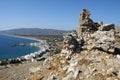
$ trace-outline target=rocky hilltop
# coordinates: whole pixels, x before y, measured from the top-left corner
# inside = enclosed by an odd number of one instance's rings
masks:
[[[91,19],[90,18],[90,13],[87,9],[83,9],[79,17],[78,30],[79,31],[73,30],[72,29],[71,33],[65,33],[63,36],[63,45],[60,45],[64,48],[62,48],[60,53],[56,53],[56,54],[52,51],[50,51],[45,54],[41,57],[40,64],[35,67],[30,67],[29,69],[28,76],[26,76],[26,80],[120,80],[120,55],[119,36],[115,30],[115,25],[113,24],[105,24],[102,22],[95,22]],[[18,77],[17,80],[20,80]]]
[[[116,35],[115,26],[114,24],[103,24],[103,22],[95,22],[91,19],[90,18],[90,13],[87,9],[83,9],[79,17],[78,29],[78,33],[76,30],[72,30],[71,33],[65,33],[63,36],[63,48],[60,53],[49,56],[43,61],[43,65],[37,66],[39,67],[30,68],[30,75],[28,79],[29,80],[38,80],[36,79],[45,80],[120,80],[120,59],[118,43],[116,39]]]

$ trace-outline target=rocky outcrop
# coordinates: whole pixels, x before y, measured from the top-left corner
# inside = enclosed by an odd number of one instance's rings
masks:
[[[101,25],[99,28],[99,30],[104,31],[109,31],[113,29],[114,31],[115,27],[114,24],[104,24],[106,25]]]
[[[63,49],[61,53],[66,53],[65,50],[69,53],[72,53],[77,51],[79,49],[77,48],[81,48],[79,47],[83,45],[82,39],[79,39],[78,41],[78,36],[76,31],[74,30],[70,33],[68,33],[64,34],[63,39],[64,37],[63,44],[64,46],[63,47],[64,51]]]
[[[37,79],[50,80],[119,80],[120,78],[120,55],[107,54],[110,53],[114,53],[115,45],[115,35],[114,37],[115,32],[114,28],[114,24],[103,24],[103,22],[99,22],[97,23],[93,22],[93,20],[89,18],[90,14],[88,10],[84,9],[80,15],[79,28],[78,33],[74,30],[70,33],[68,33],[64,34],[63,39],[63,48],[60,54],[55,54],[54,56],[47,57],[47,59],[43,62],[44,68],[36,67],[36,69],[40,68],[30,76],[41,76]],[[48,73],[44,74],[42,73],[46,71]],[[62,53],[68,53],[66,54],[61,54]],[[40,72],[39,74],[36,72]],[[77,53],[78,51],[78,55]],[[70,52],[70,56],[69,54]],[[46,76],[47,74],[47,78]],[[42,71],[43,70],[45,71]]]
[[[120,27],[115,27],[115,37],[116,35],[119,39],[120,37]]]
[[[113,55],[105,53],[107,52],[102,52],[97,50],[87,51],[83,50],[85,51],[81,51],[81,53],[79,54],[72,55],[70,60],[67,60],[65,57],[68,55],[66,54],[57,54],[53,56],[49,57],[44,61],[43,60],[43,64],[38,66],[34,68],[30,68],[30,76],[28,80],[38,79],[38,80],[42,79],[40,80],[80,80],[78,79],[83,80],[116,80],[114,79],[118,80],[120,79],[119,74],[120,76],[120,69],[119,71],[120,63],[120,58],[117,58]]]
[[[81,14],[80,15],[79,19],[78,32],[78,36],[77,40],[82,38],[84,42],[84,45],[82,45],[83,50],[84,49],[92,50],[90,49],[97,49],[110,53],[108,52],[112,53],[110,52],[114,53],[115,45],[115,35],[114,37],[115,28],[114,24],[103,24],[103,23],[102,21],[98,22],[93,22],[93,20],[88,17],[90,17],[90,13],[87,9],[83,9]]]
[[[94,47],[92,48],[97,48],[101,50],[103,50],[107,52],[113,52],[114,53],[115,46],[114,48],[115,44],[114,31],[110,30],[112,31],[97,31],[93,34],[91,36],[92,40],[93,38],[94,43]]]

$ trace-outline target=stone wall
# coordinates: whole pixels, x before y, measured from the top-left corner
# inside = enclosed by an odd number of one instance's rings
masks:
[[[102,20],[101,22],[93,22],[93,20],[88,17],[90,17],[90,13],[87,9],[83,9],[79,17],[78,30],[78,34],[77,31],[74,30],[70,33],[68,33],[63,36],[64,40],[63,42],[64,44],[63,49],[69,52],[66,53],[69,53],[80,52],[80,51],[85,49],[90,50],[97,49],[107,52],[113,53],[114,52],[115,38],[114,33],[115,29],[114,31],[115,27],[114,24],[103,24]]]
[[[89,31],[93,32],[99,29],[97,28],[101,25],[99,23],[95,22],[92,21],[94,20],[90,19],[90,13],[87,9],[83,9],[79,17],[78,28],[78,35],[79,37],[82,36],[85,31]]]

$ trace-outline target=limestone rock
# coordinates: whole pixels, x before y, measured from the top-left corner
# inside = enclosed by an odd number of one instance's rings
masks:
[[[117,76],[118,73],[117,72],[114,68],[111,68],[107,70],[107,76],[113,77],[111,76]]]
[[[104,75],[101,73],[98,73],[94,74],[94,75],[92,80],[106,80]]]
[[[93,20],[88,17],[90,17],[90,13],[87,9],[83,9],[82,12],[79,17],[78,30],[78,35],[79,37],[83,35],[82,34],[86,31],[91,31],[93,32],[99,29],[97,28],[101,25],[99,23],[93,22]]]
[[[76,30],[72,30],[72,32],[70,33],[76,40],[78,38],[78,34]]]
[[[93,21],[89,18],[90,14],[89,11],[87,9],[83,9],[81,14],[80,15],[80,22],[81,20],[80,25],[83,26],[91,26],[89,25],[93,23]]]
[[[63,38],[64,38],[63,42],[64,44],[63,49],[65,49],[61,51],[64,52],[70,51],[67,53],[72,53],[78,50],[78,48],[80,48],[82,46],[83,42],[83,40],[81,39],[78,40],[78,36],[76,31],[74,30],[70,33],[68,33],[64,34]]]
[[[120,59],[120,55],[117,54],[116,57]]]
[[[120,37],[120,28],[119,27],[115,27],[115,34],[119,39]]]
[[[107,51],[114,52],[114,48],[115,40],[114,35],[114,31],[96,31],[95,33],[90,36],[93,38],[93,39],[95,43],[95,46],[94,47],[101,49],[107,52]]]
[[[120,69],[118,73],[118,78],[120,78]]]
[[[73,76],[72,78],[73,74],[71,71],[67,76],[62,79],[63,80],[73,80]]]
[[[47,80],[56,80],[56,76],[55,75],[51,75]]]
[[[104,24],[106,25],[101,25],[101,27],[99,27],[99,30],[104,31],[108,31],[113,29],[114,31],[115,27],[114,24]]]

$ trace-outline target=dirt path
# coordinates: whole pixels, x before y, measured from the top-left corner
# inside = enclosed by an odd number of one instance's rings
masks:
[[[15,65],[13,67],[1,69],[0,72],[0,80],[26,80],[27,76],[28,78],[29,72],[29,68],[34,67],[35,67],[41,64],[40,62],[31,62],[23,64]]]

